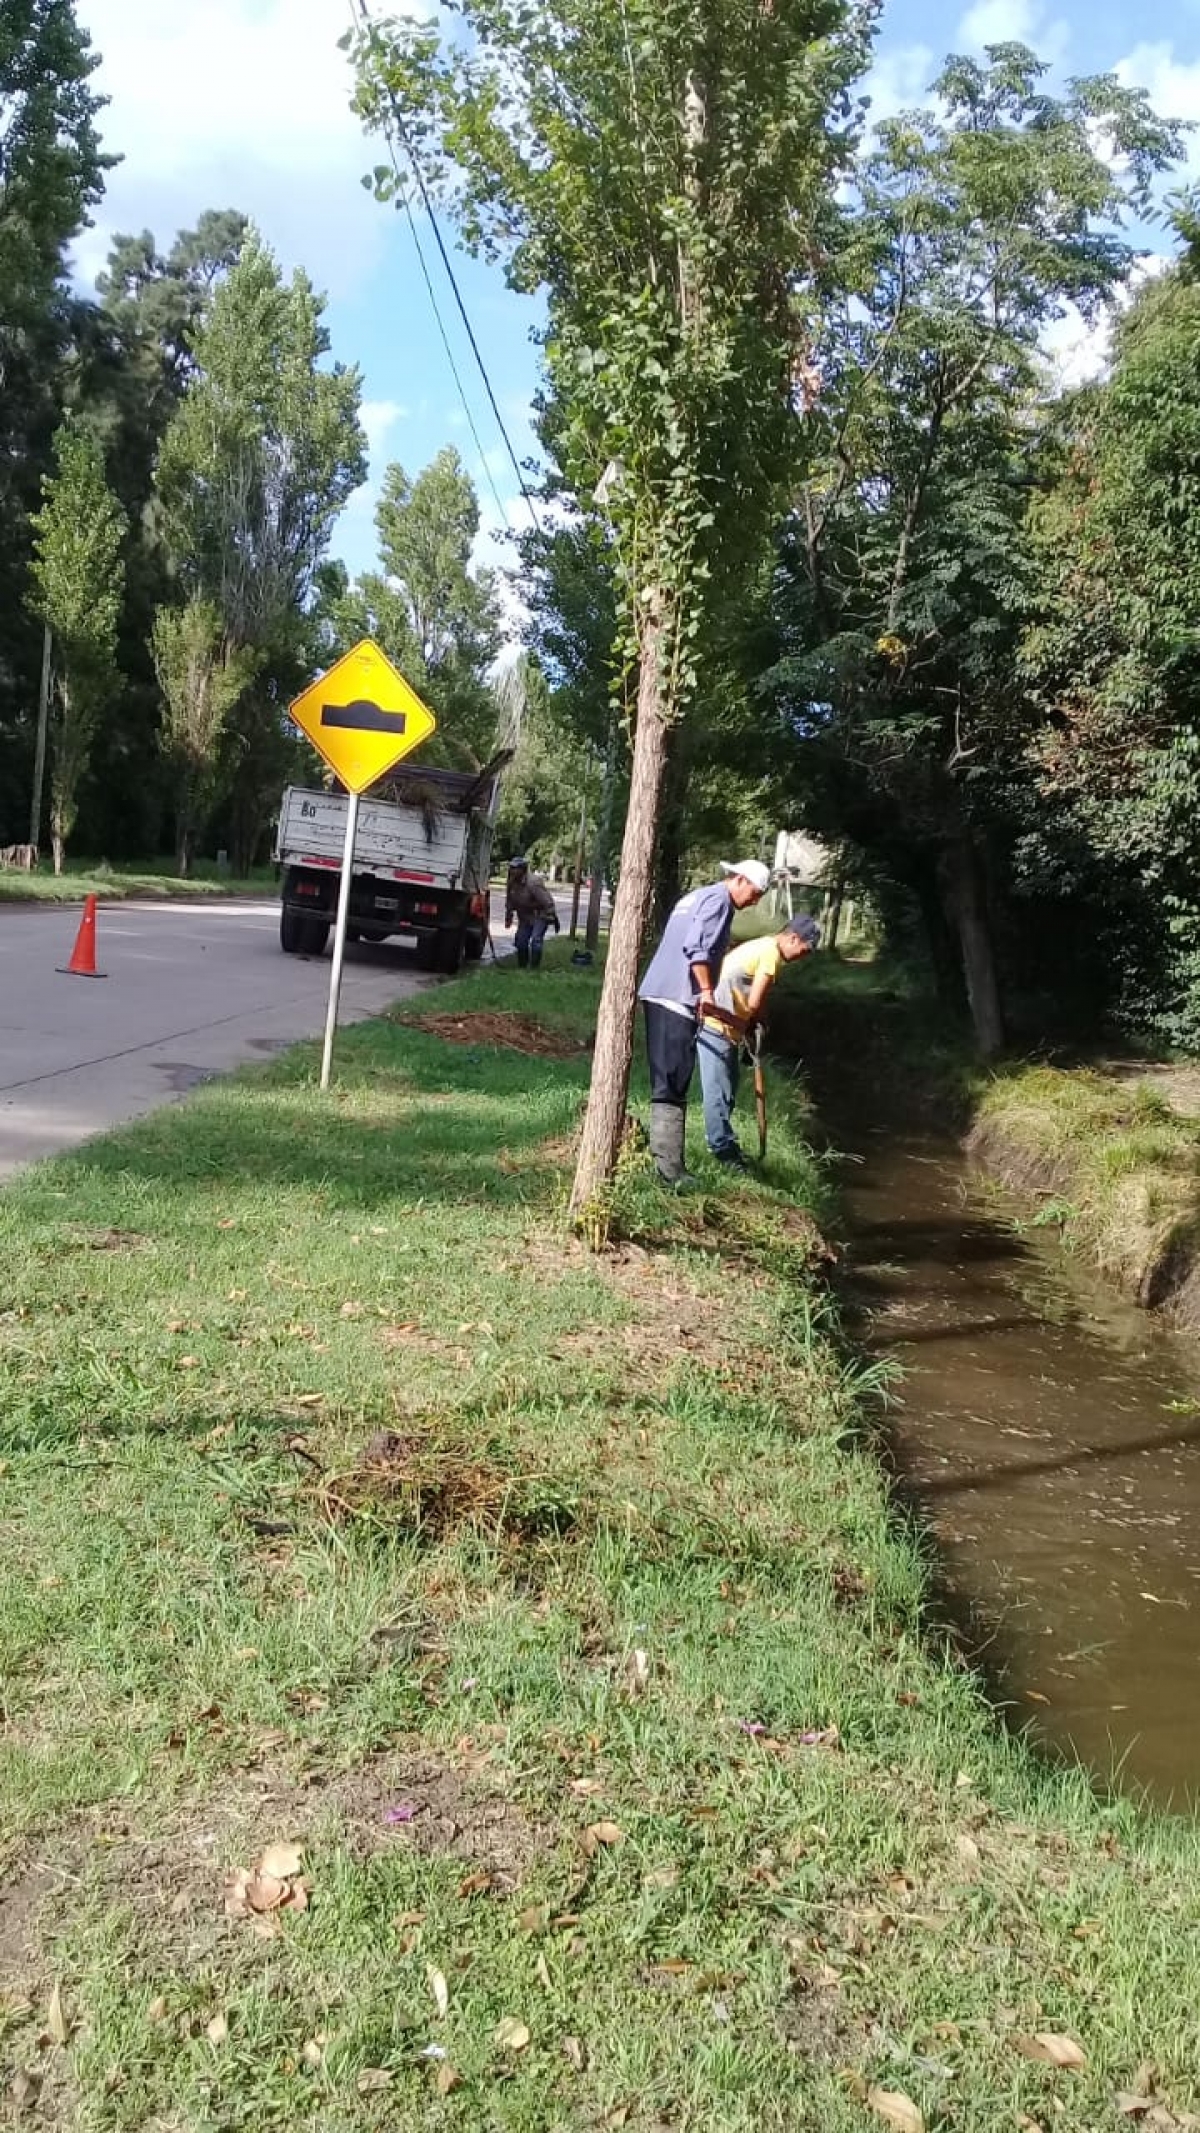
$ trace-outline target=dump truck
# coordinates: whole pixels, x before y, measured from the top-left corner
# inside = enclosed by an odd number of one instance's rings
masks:
[[[501,772],[512,754],[508,750],[477,772],[424,769],[397,773],[382,782],[360,805],[347,924],[348,939],[379,942],[396,935],[415,936],[421,968],[448,973],[483,955],[489,936],[489,874]],[[349,802],[345,792],[292,786],[283,792],[274,853],[281,880],[281,949],[288,954],[320,956],[325,950],[337,910]]]

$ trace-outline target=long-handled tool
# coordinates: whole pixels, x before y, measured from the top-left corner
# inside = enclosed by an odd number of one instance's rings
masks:
[[[768,1131],[765,1068],[763,1053],[763,1030],[761,1024],[755,1028],[753,1044],[754,1091],[758,1131],[758,1156],[760,1164],[765,1161]]]

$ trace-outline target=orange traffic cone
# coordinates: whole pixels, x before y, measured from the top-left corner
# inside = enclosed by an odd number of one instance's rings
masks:
[[[97,978],[107,976],[96,969],[96,923],[97,899],[94,894],[87,897],[74,948],[68,966],[59,966],[60,974],[69,974]]]

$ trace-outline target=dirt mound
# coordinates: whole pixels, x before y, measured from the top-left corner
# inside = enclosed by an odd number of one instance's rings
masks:
[[[588,1041],[544,1027],[533,1016],[517,1012],[484,1012],[463,1016],[446,1013],[433,1013],[404,1017],[405,1026],[416,1028],[455,1044],[467,1046],[484,1045],[515,1050],[530,1056],[564,1059],[578,1057],[589,1049]]]

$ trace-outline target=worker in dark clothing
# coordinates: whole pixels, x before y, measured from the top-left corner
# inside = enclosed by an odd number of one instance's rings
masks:
[[[696,1062],[700,1018],[716,1013],[715,995],[736,912],[758,903],[770,884],[770,871],[761,861],[722,863],[723,880],[690,892],[676,904],[638,991],[644,1009],[651,1088],[650,1148],[661,1179],[674,1187],[689,1182],[684,1159],[687,1096]]]
[[[506,885],[505,927],[516,925],[515,943],[517,960],[519,967],[538,968],[541,964],[544,938],[549,926],[559,933],[560,924],[552,895],[543,882],[530,872],[527,858],[517,857],[510,861]]]

